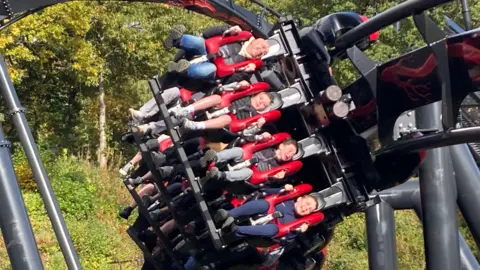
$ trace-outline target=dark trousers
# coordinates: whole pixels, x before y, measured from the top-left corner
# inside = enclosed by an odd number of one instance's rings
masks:
[[[263,237],[272,238],[278,233],[278,226],[275,224],[265,224],[267,225],[247,226],[239,226],[236,232],[236,236],[240,238],[255,236]],[[239,207],[233,209],[229,211],[230,215],[235,218],[243,216],[250,216],[260,214],[265,214],[270,206],[266,200],[254,200],[247,203]]]

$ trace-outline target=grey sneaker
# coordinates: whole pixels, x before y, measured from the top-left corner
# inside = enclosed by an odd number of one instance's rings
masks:
[[[128,162],[125,166],[120,169],[119,172],[122,176],[127,176],[131,171],[134,167],[134,165],[132,163]]]
[[[138,132],[140,135],[144,135],[150,132],[151,130],[151,128],[149,124],[145,124],[137,126]]]
[[[143,183],[143,181],[142,177],[138,177],[136,178],[129,178],[128,181],[129,184],[135,186],[137,186]]]
[[[139,123],[141,123],[143,122],[145,117],[144,114],[139,111],[135,110],[131,108],[129,108],[130,117],[135,121]]]
[[[182,59],[177,62],[172,62],[174,61],[169,62],[167,66],[167,71],[170,72],[182,73],[186,71],[190,66],[190,62],[184,59]]]
[[[191,131],[196,130],[198,129],[196,124],[197,123],[186,118],[183,118],[181,123],[179,125],[186,129],[184,130]]]
[[[215,161],[217,154],[214,150],[208,150],[202,158],[200,158],[200,164],[202,168],[207,168],[210,164],[211,162]]]
[[[172,113],[175,117],[179,119],[183,118],[187,118],[191,119],[191,113],[188,112],[185,108],[181,108],[181,109],[173,111],[172,112]]]
[[[168,50],[169,49],[173,47],[174,47],[186,30],[186,27],[183,25],[174,25],[170,30],[168,35],[166,39],[163,42],[164,48]]]

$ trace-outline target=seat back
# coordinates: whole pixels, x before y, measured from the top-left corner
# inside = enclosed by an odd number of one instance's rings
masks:
[[[251,32],[245,31],[241,31],[238,35],[224,36],[216,36],[205,40],[206,51],[210,54],[214,54],[218,52],[220,47],[227,44],[248,41],[252,36]],[[220,78],[231,75],[238,69],[246,66],[251,63],[255,64],[257,68],[263,67],[263,61],[259,59],[252,59],[230,65],[226,64],[224,58],[221,56],[216,56],[213,60],[213,62],[217,68],[216,75],[219,79]]]
[[[230,131],[235,133],[241,131],[245,129],[249,126],[256,122],[261,118],[263,117],[266,121],[266,123],[271,123],[281,118],[281,112],[278,110],[274,110],[259,114],[258,114],[248,118],[244,119],[238,120],[234,114],[230,114],[231,120],[232,120],[230,124]]]
[[[286,133],[287,132],[283,132],[281,133],[273,134],[270,139],[266,141],[258,142],[254,142],[246,143],[246,144],[242,146],[243,152],[243,160],[247,160],[251,159],[254,153],[267,148],[272,147],[279,144],[285,140],[291,137],[290,134]]]
[[[291,161],[286,163],[285,163],[266,171],[259,171],[255,165],[252,169],[253,173],[253,174],[251,178],[250,179],[250,183],[256,185],[263,183],[268,180],[269,177],[272,177],[278,173],[285,170],[286,176],[294,174],[299,171],[302,167],[303,165],[301,161]]]
[[[301,184],[294,187],[294,190],[280,194],[274,194],[266,197],[265,200],[267,200],[269,204],[269,208],[267,212],[269,214],[271,214],[275,212],[275,205],[276,205],[282,202],[296,198],[309,193],[313,190],[312,186],[308,184]]]
[[[226,92],[221,95],[222,99],[222,103],[221,103],[220,107],[228,107],[231,103],[232,102],[238,99],[253,95],[258,93],[267,91],[270,87],[267,83],[263,82],[258,82],[250,85],[247,89],[229,92]]]
[[[309,226],[313,226],[323,221],[324,219],[324,214],[321,212],[316,212],[306,216],[302,217],[291,222],[286,224],[282,224],[277,220],[276,222],[279,229],[279,230],[275,238],[280,238],[288,234],[298,228],[303,224],[305,223],[309,225]]]

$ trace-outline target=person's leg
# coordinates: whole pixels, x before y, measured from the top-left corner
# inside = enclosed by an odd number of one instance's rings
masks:
[[[265,200],[256,200],[245,203],[244,205],[243,205],[228,211],[231,217],[237,218],[243,216],[251,216],[257,214],[262,214],[267,212],[269,207],[269,203]]]
[[[201,99],[196,102],[181,109],[173,113],[177,117],[186,117],[190,115],[192,115],[193,116],[196,111],[203,110],[213,107],[218,106],[222,103],[222,99],[220,95],[212,95]]]
[[[144,119],[149,118],[157,114],[159,110],[158,106],[155,99],[156,98],[152,98],[139,109],[140,110],[135,110],[131,108],[129,110],[132,118],[141,123]],[[163,91],[161,95],[163,100],[167,107],[170,106],[178,101],[180,97],[180,91],[178,87],[173,87]]]
[[[154,185],[152,184],[146,184],[138,193],[141,199],[143,197],[141,196],[147,195],[151,196],[155,194],[156,193],[156,189]],[[127,219],[131,215],[132,211],[136,208],[137,205],[135,201],[136,200],[132,200],[129,206],[123,209],[119,214],[122,218]]]
[[[205,45],[205,40],[201,37],[195,36],[193,35],[183,34],[180,39],[179,41],[178,48],[179,48],[187,52],[191,52],[192,54],[199,55],[206,55],[207,53]]]
[[[128,163],[119,170],[119,173],[124,176],[127,176],[132,169],[133,169],[136,164],[142,160],[142,156],[140,152],[138,152]]]
[[[204,63],[192,64],[187,67],[187,76],[193,79],[204,79],[211,80],[215,79],[216,72],[217,70],[216,66],[212,63],[208,62],[202,62]]]
[[[239,237],[241,238],[254,236],[271,238],[275,237],[279,230],[278,226],[275,224],[265,224],[267,225],[251,226],[239,226],[236,232],[235,231],[235,236]]]
[[[248,168],[244,168],[239,170],[222,172],[218,172],[218,178],[220,179],[224,179],[231,182],[240,181],[246,181],[250,179],[253,174],[252,170]]]
[[[186,129],[191,130],[195,130],[216,129],[220,129],[224,128],[230,124],[231,122],[231,117],[227,115],[222,115],[220,117],[208,120],[207,121],[197,122],[186,119],[185,118],[182,124]]]
[[[226,162],[232,160],[236,161],[237,162],[241,161],[244,153],[243,154],[243,149],[239,147],[232,147],[234,148],[226,149],[217,153],[216,154],[216,162],[220,163],[222,162]]]
[[[196,267],[197,263],[195,258],[192,255],[187,261],[184,266],[185,269],[188,270],[194,270],[198,269]]]

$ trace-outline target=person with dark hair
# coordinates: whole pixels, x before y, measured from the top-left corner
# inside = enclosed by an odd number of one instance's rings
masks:
[[[243,168],[239,170],[229,171],[220,171],[217,166],[227,162],[232,161],[241,162],[244,153],[242,148],[238,147],[224,150],[217,153],[216,151],[210,150],[205,153],[205,156],[200,159],[200,165],[203,167],[207,167],[211,162],[215,162],[216,167],[214,167],[207,172],[207,176],[211,179],[220,180],[224,180],[232,182],[237,181],[248,181],[254,173],[250,168]],[[296,141],[292,139],[288,139],[279,144],[277,148],[267,148],[253,154],[253,156],[257,161],[256,165],[259,171],[265,171],[278,166],[282,163],[287,162],[292,160],[298,149],[298,146]],[[286,173],[282,170],[273,177],[280,180],[284,179]],[[265,132],[261,135],[264,140],[268,140],[271,136],[271,134]]]

